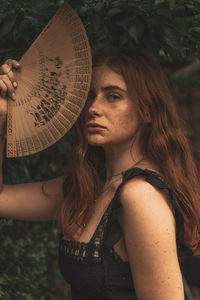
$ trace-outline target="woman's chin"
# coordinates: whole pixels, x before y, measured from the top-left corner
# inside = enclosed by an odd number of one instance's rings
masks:
[[[88,143],[92,146],[104,146],[104,143],[102,143],[95,141],[90,141],[89,139]]]
[[[88,143],[92,146],[103,146],[105,143],[104,139],[101,138],[103,137],[95,136],[91,136],[93,137],[89,136],[88,137]]]

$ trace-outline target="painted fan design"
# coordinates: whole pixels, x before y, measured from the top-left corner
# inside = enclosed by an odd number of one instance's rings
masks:
[[[30,155],[38,152],[50,146],[60,139],[72,126],[77,119],[85,103],[90,86],[92,67],[90,47],[84,27],[77,13],[65,2],[62,7],[59,9],[27,51],[20,61],[21,67],[21,72],[15,72],[16,77],[19,84],[16,90],[16,101],[8,100],[7,131],[7,157],[16,157]]]

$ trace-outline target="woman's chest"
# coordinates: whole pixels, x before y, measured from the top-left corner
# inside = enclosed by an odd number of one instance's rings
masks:
[[[65,254],[74,253],[79,256],[82,248],[83,255],[87,256],[89,252],[91,255],[93,248],[94,254],[93,252],[93,257],[101,255],[98,253],[103,246],[104,242],[105,235],[110,229],[112,221],[112,214],[115,213],[113,209],[113,200],[109,202],[106,198],[104,203],[99,201],[95,208],[93,215],[84,228],[77,225],[77,229],[74,235],[74,240],[69,241],[64,237],[62,238],[65,245]],[[112,253],[111,253],[113,257],[117,257],[121,259],[121,261],[128,261],[128,258],[124,236],[122,235],[120,239],[113,245],[112,249]],[[117,215],[118,222],[121,227],[121,209]]]

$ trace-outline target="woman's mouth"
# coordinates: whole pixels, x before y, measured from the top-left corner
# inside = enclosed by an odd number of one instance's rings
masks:
[[[88,123],[87,128],[88,132],[93,133],[101,131],[105,129],[105,127],[99,124],[95,123]]]

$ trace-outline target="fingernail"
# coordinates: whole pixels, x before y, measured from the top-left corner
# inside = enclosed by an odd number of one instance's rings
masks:
[[[16,100],[15,93],[12,94],[12,99],[15,100]]]
[[[13,85],[16,89],[17,85],[17,82],[13,82]]]
[[[16,63],[16,66],[20,66],[20,64],[18,63]]]

